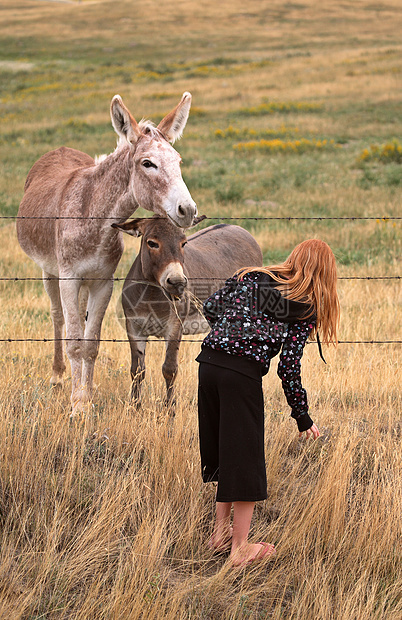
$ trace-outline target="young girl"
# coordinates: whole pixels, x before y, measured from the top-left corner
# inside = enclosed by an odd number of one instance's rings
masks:
[[[253,544],[248,542],[249,529],[256,501],[267,499],[264,445],[264,408],[262,386],[262,376],[268,372],[271,359],[280,352],[278,372],[292,416],[297,423],[300,436],[319,438],[319,430],[309,415],[306,392],[301,383],[300,364],[304,346],[309,336],[320,333],[324,342],[337,344],[337,328],[339,317],[339,303],[336,289],[337,277],[334,255],[327,244],[319,240],[307,240],[297,246],[283,264],[268,267],[248,268],[238,272],[225,283],[224,287],[204,302],[204,314],[212,329],[203,342],[201,352],[196,359],[199,363],[198,415],[202,474],[204,482],[217,481],[216,508],[216,520],[209,546],[217,552],[230,550],[230,558],[234,566],[242,566],[276,553],[274,546],[264,542]],[[233,506],[233,526],[229,525]]]

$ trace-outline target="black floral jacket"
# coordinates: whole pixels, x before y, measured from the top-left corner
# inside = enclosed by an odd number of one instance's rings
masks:
[[[239,282],[236,277],[228,279],[223,288],[212,295],[204,302],[203,311],[211,329],[202,346],[225,352],[232,355],[241,356],[260,363],[264,368],[263,375],[268,371],[271,359],[280,352],[277,372],[282,382],[283,389],[288,403],[291,408],[291,416],[297,420],[299,430],[307,430],[313,423],[308,414],[307,394],[301,383],[301,360],[305,344],[316,321],[315,315],[302,319],[312,311],[309,305],[285,299],[274,285],[278,284],[268,275],[260,272],[249,272]]]

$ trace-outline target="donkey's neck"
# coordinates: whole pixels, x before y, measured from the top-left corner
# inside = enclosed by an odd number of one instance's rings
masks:
[[[119,148],[92,169],[94,184],[94,190],[92,198],[89,205],[89,211],[88,216],[99,218],[106,217],[111,224],[112,220],[119,221],[127,218],[138,208],[138,204],[135,200],[130,186],[130,182],[132,173],[133,162],[129,146]]]

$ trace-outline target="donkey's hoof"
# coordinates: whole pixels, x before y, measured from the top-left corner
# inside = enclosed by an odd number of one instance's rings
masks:
[[[57,382],[59,383],[51,383],[50,386],[52,390],[57,392],[61,392],[63,387],[63,383],[61,382]]]
[[[72,400],[72,408],[70,418],[74,418],[83,414],[85,415],[91,413],[94,408],[94,404],[88,399],[82,398],[77,400]]]
[[[164,405],[168,411],[169,418],[170,417],[175,417],[176,413],[176,407],[177,403],[175,398],[170,398],[172,399],[165,399]]]
[[[142,401],[141,394],[131,392],[128,396],[129,403],[134,406],[140,406]]]
[[[84,417],[93,412],[94,408],[95,408],[94,404],[90,403],[86,403],[88,404],[77,407],[72,408],[72,410],[69,416],[71,420],[80,419],[78,418]]]
[[[53,388],[57,389],[61,389],[63,386],[63,379],[61,376],[53,375],[50,380],[50,386]]]

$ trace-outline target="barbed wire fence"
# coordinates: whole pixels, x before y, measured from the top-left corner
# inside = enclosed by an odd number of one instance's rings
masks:
[[[379,222],[401,221],[402,217],[394,216],[341,216],[337,217],[329,216],[256,216],[230,217],[212,216],[203,218],[203,221],[223,222],[230,221],[311,221],[373,221]],[[25,342],[30,343],[46,343],[60,341],[66,342],[71,341],[91,341],[111,343],[129,343],[130,339],[111,338],[113,339],[63,338],[0,338],[0,342],[7,343]],[[0,220],[10,220],[14,221],[21,220],[93,220],[116,221],[114,217],[92,216],[23,216],[0,215]],[[47,280],[70,281],[105,281],[106,278],[60,277],[45,277],[0,276],[0,282],[30,282]],[[382,276],[340,276],[338,280],[361,281],[400,281],[402,276],[398,275]],[[340,340],[338,344],[402,344],[402,340],[361,340],[357,341],[349,340]],[[128,281],[135,283],[145,283],[135,279],[123,277],[114,277],[113,282]],[[222,281],[224,278],[189,278],[189,281]],[[200,343],[203,339],[193,339],[185,338],[184,342]],[[157,337],[158,341],[165,342],[168,340]],[[137,219],[153,219],[158,216],[152,216],[152,218],[134,218]]]

